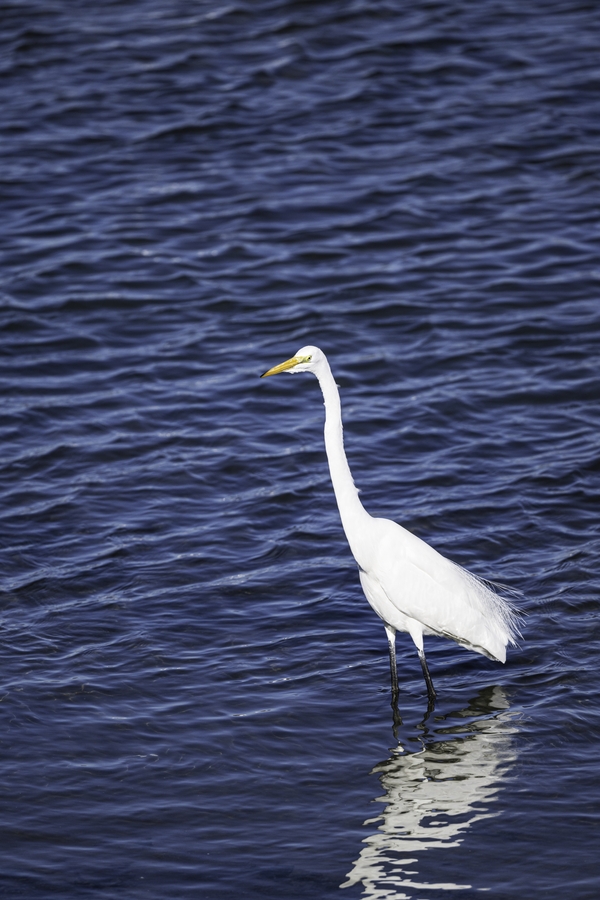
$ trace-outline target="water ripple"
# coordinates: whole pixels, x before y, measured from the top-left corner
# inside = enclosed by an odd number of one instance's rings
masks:
[[[414,897],[463,885],[516,897],[538,892],[594,897],[599,879],[588,850],[597,784],[594,699],[598,651],[599,306],[598,156],[600,15],[588,4],[427,2],[409,10],[395,0],[304,5],[283,0],[166,6],[156,0],[88,6],[29,1],[3,9],[0,97],[3,227],[0,237],[1,291],[0,630],[2,649],[0,772],[1,891],[19,897],[334,897],[353,864],[347,896],[367,891]],[[423,683],[407,643],[399,649],[403,726],[392,737],[384,631],[364,601],[338,519],[323,447],[321,397],[310,379],[258,381],[260,374],[307,342],[326,350],[341,388],[348,457],[368,510],[397,520],[470,569],[520,590],[527,615],[523,641],[503,668],[439,641],[428,650],[442,697],[434,719],[424,720]],[[382,789],[387,803],[380,825],[364,825]]]

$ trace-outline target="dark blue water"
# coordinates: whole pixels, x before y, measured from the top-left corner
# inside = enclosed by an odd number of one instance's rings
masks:
[[[222,900],[466,897],[479,890],[494,898],[598,898],[600,568],[600,6],[582,2],[283,2],[15,2],[0,7],[1,359],[0,895],[12,898],[196,898]],[[418,658],[408,636],[398,637],[401,725],[393,732],[385,632],[362,594],[331,491],[322,438],[323,407],[315,379],[257,376],[308,342],[324,348],[341,387],[348,457],[368,511],[396,519],[454,560],[522,592],[523,640],[503,667],[442,640],[425,643],[440,702],[430,718]]]

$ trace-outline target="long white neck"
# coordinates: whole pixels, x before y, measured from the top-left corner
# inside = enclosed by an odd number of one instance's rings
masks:
[[[344,530],[353,553],[359,563],[355,549],[366,522],[370,517],[364,508],[359,498],[344,451],[340,396],[328,363],[324,360],[324,364],[316,374],[324,397],[325,413],[325,424],[324,431],[325,445],[332,483]]]

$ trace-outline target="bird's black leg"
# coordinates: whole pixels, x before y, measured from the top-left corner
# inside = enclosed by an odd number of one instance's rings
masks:
[[[397,703],[399,693],[398,682],[396,657],[395,644],[395,629],[392,628],[386,625],[386,632],[388,640],[390,668],[392,699],[392,705]]]
[[[436,694],[428,667],[424,651],[425,650],[419,649],[418,653],[427,687],[429,706],[429,711],[433,710],[435,704]]]
[[[399,693],[396,658],[395,641],[396,629],[385,624],[385,628],[388,641],[391,682],[391,693],[392,695],[391,704],[393,715],[393,732],[396,739],[398,738],[397,730],[402,724],[402,719],[398,707],[398,699]]]

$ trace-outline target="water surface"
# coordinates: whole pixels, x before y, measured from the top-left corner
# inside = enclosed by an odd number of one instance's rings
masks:
[[[111,3],[95,6],[26,0],[3,5],[0,68],[2,415],[1,496],[0,889],[5,897],[134,898],[432,898],[456,896],[597,898],[600,889],[594,837],[598,831],[599,479],[599,287],[600,11],[589,4],[425,2],[412,9],[399,2]],[[430,717],[417,655],[408,636],[398,639],[401,724],[393,729],[385,633],[362,595],[331,490],[322,440],[323,407],[315,379],[257,376],[308,342],[324,348],[341,388],[348,458],[368,511],[396,519],[463,566],[521,592],[523,640],[504,666],[430,638],[426,651],[440,700]]]

